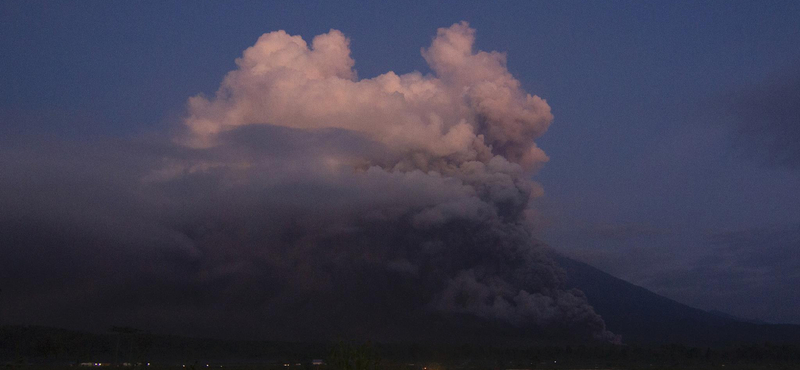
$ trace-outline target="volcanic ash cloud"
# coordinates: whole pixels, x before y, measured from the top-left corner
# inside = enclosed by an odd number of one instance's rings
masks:
[[[284,191],[291,200],[266,199],[281,214],[291,214],[294,238],[273,239],[286,231],[280,226],[253,245],[254,253],[276,254],[281,262],[267,261],[268,265],[294,260],[293,264],[326,274],[298,277],[286,266],[277,278],[308,294],[322,296],[338,290],[349,297],[362,293],[374,296],[356,298],[360,303],[392,294],[409,299],[399,305],[406,309],[494,320],[517,327],[565,326],[584,329],[597,337],[608,337],[601,318],[595,314],[580,292],[560,289],[564,273],[549,260],[524,226],[529,199],[541,192],[539,186],[529,180],[530,173],[549,159],[533,141],[545,132],[553,117],[545,100],[526,93],[507,69],[504,53],[473,51],[475,32],[464,22],[439,30],[430,47],[421,51],[433,75],[386,73],[372,79],[357,79],[347,37],[335,30],[315,37],[309,46],[302,38],[279,31],[265,34],[236,61],[238,68],[227,74],[214,98],[191,97],[185,133],[176,141],[199,150],[244,151],[246,156],[233,156],[239,166],[226,162],[215,170],[249,188],[276,189],[293,182],[299,189]],[[253,137],[257,126],[268,127],[274,140],[275,132],[290,133],[287,153],[265,155],[262,145]],[[199,239],[195,241],[204,249],[216,248]]]
[[[527,94],[506,68],[503,53],[473,51],[475,32],[464,22],[438,31],[430,46],[421,51],[433,73],[384,74],[370,79],[357,79],[347,37],[335,30],[315,37],[310,44],[281,30],[265,34],[236,61],[238,68],[227,74],[215,96],[189,98],[187,115],[172,143],[135,143],[62,150],[72,154],[26,158],[27,167],[9,166],[13,189],[5,208],[15,210],[10,219],[35,220],[43,232],[29,235],[15,227],[9,238],[61,253],[66,258],[47,267],[33,254],[1,267],[21,278],[29,276],[30,291],[9,292],[9,296],[25,296],[32,307],[46,305],[77,321],[91,311],[93,320],[178,331],[199,327],[193,334],[262,337],[300,340],[351,337],[374,339],[535,338],[538,333],[565,333],[608,340],[612,337],[580,291],[563,289],[564,274],[527,230],[528,201],[542,190],[529,178],[548,158],[534,143],[552,121],[551,109],[543,99]],[[39,292],[28,260],[38,268],[63,271],[65,278],[52,281],[53,289]],[[20,321],[37,310],[19,310],[10,313]],[[50,198],[39,184],[58,183]],[[101,315],[89,302],[103,302]],[[59,201],[62,218],[52,218]]]
[[[270,270],[281,291],[257,304],[267,312],[314,311],[327,306],[340,312],[377,310],[406,312],[417,318],[430,314],[494,320],[515,327],[567,326],[581,328],[598,337],[608,336],[601,321],[579,292],[561,290],[563,274],[543,253],[524,226],[528,199],[540,192],[538,185],[528,180],[530,173],[548,159],[533,141],[545,132],[552,119],[549,106],[543,99],[525,93],[506,67],[503,53],[474,51],[474,31],[464,22],[439,30],[430,47],[421,51],[434,75],[386,73],[371,79],[357,79],[347,37],[335,30],[315,37],[309,46],[302,38],[279,31],[265,34],[236,61],[238,68],[227,74],[214,98],[191,97],[185,131],[176,142],[216,155],[198,162],[172,163],[174,176],[162,173],[158,181],[169,183],[186,177],[213,176],[248,200],[247,210],[230,210],[246,223],[258,223],[258,215],[264,215],[265,228],[233,233],[211,232],[191,238],[204,255],[228,254],[220,244],[233,246],[248,258],[236,266],[257,264]],[[208,208],[197,222],[221,223]],[[351,309],[336,300],[340,296],[356,302]]]
[[[436,169],[435,161],[455,165],[473,161],[487,162],[495,155],[530,169],[548,159],[532,140],[544,133],[552,119],[549,107],[544,100],[521,91],[519,82],[505,69],[505,55],[499,53],[473,52],[474,30],[462,23],[439,31],[431,46],[422,53],[436,76],[424,76],[418,72],[400,75],[390,72],[372,79],[356,80],[353,61],[350,57],[349,42],[341,32],[334,30],[314,38],[310,47],[298,36],[291,36],[282,31],[265,34],[237,60],[238,69],[227,74],[214,100],[196,96],[189,101],[189,118],[185,121],[190,130],[187,143],[197,146],[213,145],[216,135],[245,125],[268,124],[305,130],[329,128],[349,130],[381,143],[398,155],[417,156],[420,163],[396,162],[407,168]]]

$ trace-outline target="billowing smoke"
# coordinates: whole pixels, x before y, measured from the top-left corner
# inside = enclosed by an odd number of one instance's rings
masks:
[[[279,31],[265,34],[236,61],[238,68],[226,75],[215,97],[191,97],[182,130],[170,144],[135,145],[117,160],[93,153],[96,162],[112,161],[114,169],[125,164],[130,181],[107,181],[103,174],[93,175],[114,202],[88,202],[77,209],[63,207],[81,234],[81,255],[103,255],[102,261],[124,260],[136,273],[91,288],[123,307],[115,317],[135,317],[177,327],[204,322],[207,328],[255,328],[274,338],[360,336],[378,339],[413,339],[426,332],[433,338],[458,332],[480,336],[493,331],[521,337],[555,330],[604,339],[612,337],[580,291],[563,289],[564,275],[529,232],[528,202],[542,191],[529,177],[548,159],[533,141],[545,132],[553,118],[543,99],[527,94],[505,66],[505,54],[473,50],[474,31],[462,22],[439,30],[430,47],[421,51],[433,74],[389,72],[371,79],[357,79],[347,37],[335,30],[315,37],[309,46],[302,38]],[[30,218],[42,218],[20,203],[8,202]],[[105,212],[125,220],[124,226],[104,219]],[[83,180],[74,182],[75,192],[84,195]],[[124,286],[127,299],[112,295]],[[23,193],[24,180],[13,188]]]
[[[474,32],[465,22],[439,31],[431,46],[421,53],[437,76],[432,77],[414,73],[399,76],[390,72],[372,79],[356,80],[347,38],[335,29],[314,38],[310,47],[298,36],[290,36],[282,31],[265,34],[237,60],[238,69],[228,74],[214,100],[196,97],[189,101],[190,116],[186,122],[191,131],[187,142],[201,146],[213,145],[216,135],[248,124],[268,124],[305,130],[335,128],[356,132],[382,144],[393,153],[405,158],[393,158],[382,167],[406,171],[414,169],[443,171],[470,162],[488,163],[495,156],[504,162],[512,162],[528,169],[548,159],[532,140],[543,134],[552,119],[549,106],[540,98],[526,94],[506,69],[504,54],[473,51]]]

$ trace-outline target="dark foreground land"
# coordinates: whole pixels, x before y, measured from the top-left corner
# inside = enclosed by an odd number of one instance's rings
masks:
[[[800,368],[797,363],[746,362],[738,363],[695,364],[689,363],[661,364],[621,364],[599,365],[592,363],[583,364],[567,362],[563,364],[555,364],[541,363],[518,368],[510,368],[503,366],[475,366],[471,367],[455,366],[441,363],[415,364],[382,363],[374,367],[366,368],[352,367],[347,369],[357,370],[364,369],[384,369],[391,370],[414,369],[440,370],[451,369],[512,369],[516,370],[529,369],[614,370],[631,370],[648,369],[652,370],[669,369],[707,370],[714,369],[741,370],[759,370],[763,369],[794,370]],[[288,369],[295,370],[300,369],[304,370],[311,369],[327,370],[334,368],[327,365],[302,365],[291,364],[288,368],[279,363],[269,363],[265,364],[242,364],[226,365],[210,364],[208,369],[212,368],[230,370],[267,370]],[[6,365],[5,369],[48,370],[75,370],[82,369],[91,370],[91,368],[77,365],[57,364],[31,364],[23,366]],[[128,369],[133,370],[187,370],[181,365],[160,365],[124,367],[116,367],[112,365],[98,366],[94,370]]]
[[[680,345],[647,346],[602,344],[594,345],[547,345],[504,347],[466,345],[430,345],[409,343],[381,344],[343,342],[331,343],[299,343],[256,341],[229,341],[148,334],[127,330],[98,334],[29,326],[2,326],[0,330],[0,370],[110,370],[114,369],[145,370],[360,370],[382,369],[395,370],[484,369],[774,369],[800,369],[800,345],[762,343],[703,348]]]

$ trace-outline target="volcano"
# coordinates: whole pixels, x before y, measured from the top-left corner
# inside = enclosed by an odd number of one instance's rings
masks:
[[[567,273],[567,284],[569,288],[577,288],[583,291],[596,312],[602,316],[609,330],[621,336],[623,343],[630,344],[655,345],[668,343],[695,346],[722,346],[749,343],[800,343],[800,325],[759,323],[714,311],[706,311],[683,304],[613,276],[583,262],[552,252],[551,255]]]

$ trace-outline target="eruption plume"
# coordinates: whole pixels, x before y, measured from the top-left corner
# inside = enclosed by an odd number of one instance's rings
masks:
[[[335,30],[315,37],[309,46],[302,38],[278,31],[265,34],[236,61],[237,68],[227,74],[214,97],[191,97],[183,128],[170,145],[132,149],[137,159],[130,181],[106,186],[123,195],[113,205],[95,204],[95,208],[119,207],[131,226],[151,236],[119,235],[111,222],[104,238],[87,238],[131,246],[120,251],[159,288],[149,289],[122,278],[110,281],[108,287],[123,285],[162,309],[155,310],[130,301],[125,311],[131,316],[163,323],[179,311],[184,323],[204,322],[211,329],[255,330],[270,337],[304,339],[312,332],[321,337],[360,336],[376,339],[419,338],[422,330],[433,337],[457,333],[480,336],[495,330],[511,337],[559,329],[601,339],[613,338],[580,291],[563,289],[565,275],[526,228],[529,201],[543,191],[529,176],[549,159],[533,142],[546,131],[553,117],[545,100],[526,93],[507,69],[504,53],[474,51],[475,32],[464,22],[440,29],[429,47],[421,51],[433,73],[383,74],[371,79],[357,79],[347,37]],[[97,242],[85,252],[112,255]]]

